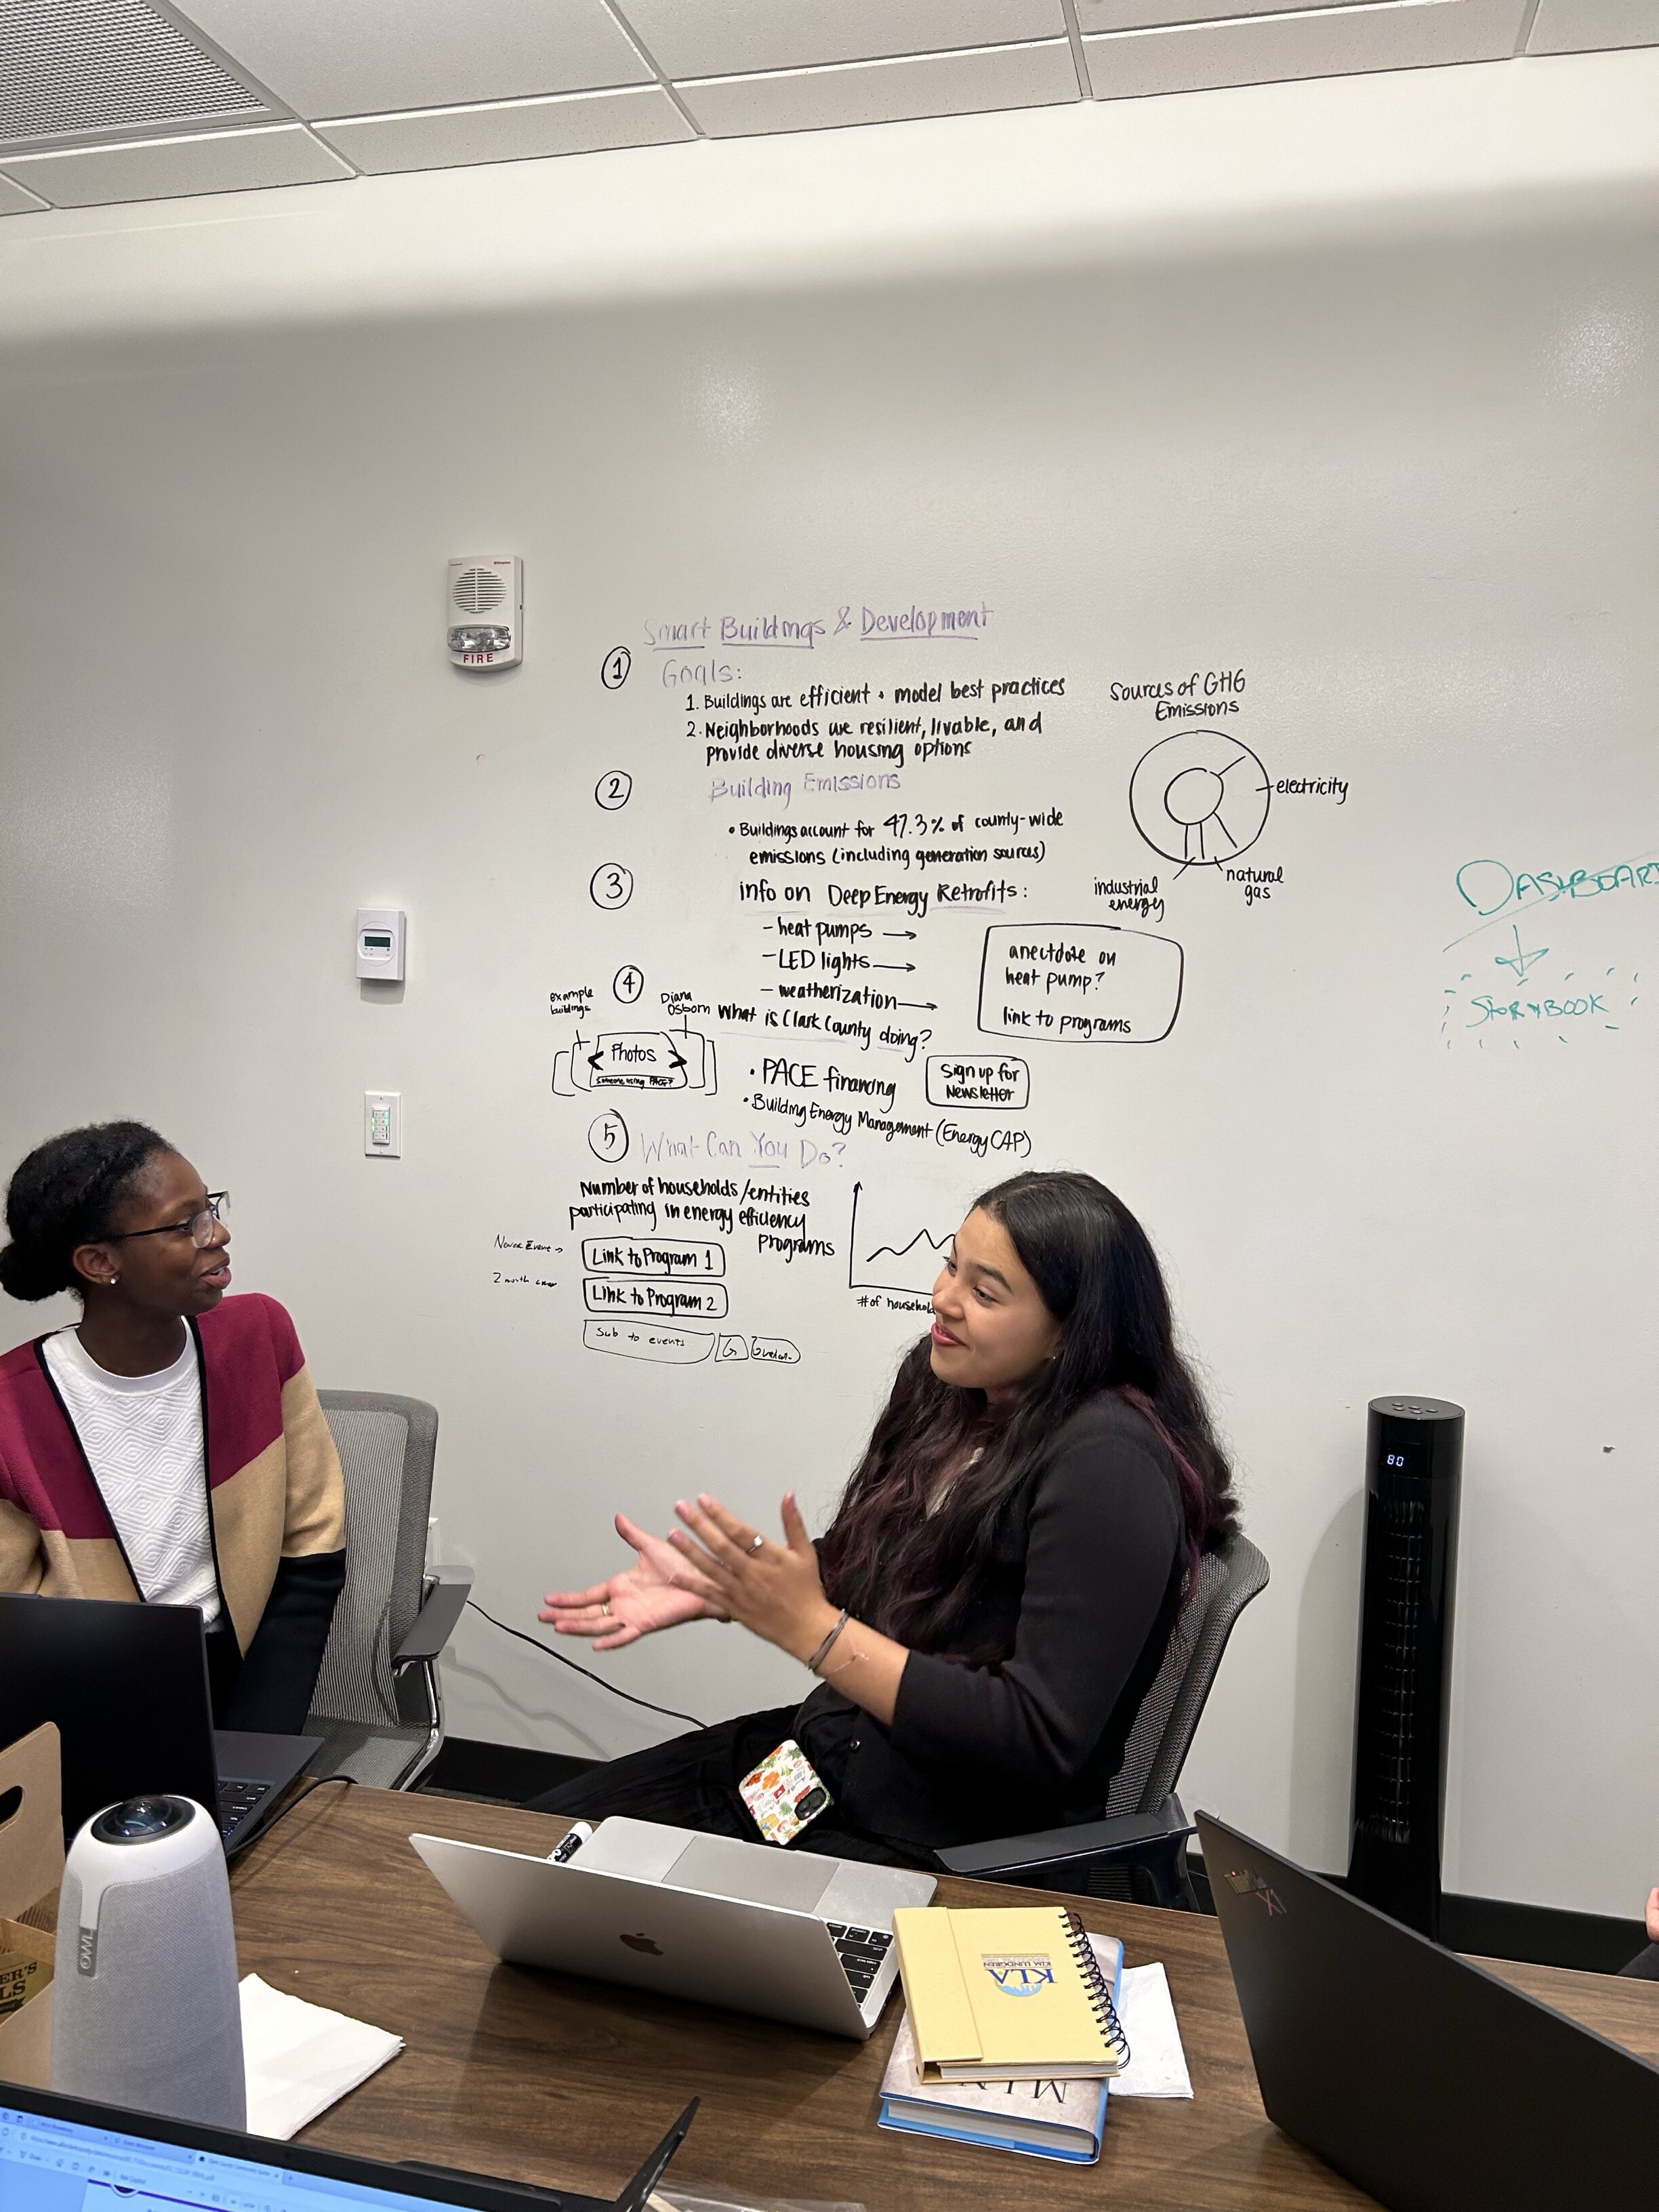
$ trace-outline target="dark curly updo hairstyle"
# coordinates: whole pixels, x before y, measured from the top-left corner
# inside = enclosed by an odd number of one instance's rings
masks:
[[[0,1288],[15,1300],[35,1302],[79,1286],[71,1256],[76,1248],[107,1234],[114,1210],[132,1194],[154,1157],[174,1150],[156,1131],[137,1121],[119,1121],[73,1130],[48,1139],[31,1152],[14,1172],[7,1192],[4,1222],[12,1241],[0,1250]]]

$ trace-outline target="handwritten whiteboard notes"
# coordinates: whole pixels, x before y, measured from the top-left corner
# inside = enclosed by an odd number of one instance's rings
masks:
[[[757,1367],[799,1364],[799,1349],[789,1340],[777,1336],[720,1334],[635,1322],[588,1321],[584,1324],[583,1344],[589,1350],[655,1364],[692,1366],[713,1358],[720,1364],[743,1364]]]
[[[1057,1042],[1144,1043],[1161,1041],[1170,1034],[1180,1007],[1184,963],[1182,947],[1172,939],[1105,924],[1035,925],[994,925],[987,929],[981,967],[978,1025],[986,1034],[1040,1036]]]

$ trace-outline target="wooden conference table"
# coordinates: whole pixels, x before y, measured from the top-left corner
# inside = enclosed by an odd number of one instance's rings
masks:
[[[407,1845],[411,1829],[545,1855],[568,1823],[500,1806],[325,1784],[240,1857],[231,1876],[240,1964],[273,1985],[401,2034],[406,2051],[306,2130],[303,2142],[386,2159],[414,2158],[610,2197],[693,2094],[703,2104],[669,2181],[787,2197],[860,2203],[872,2212],[950,2212],[1040,2201],[1054,2212],[1085,2206],[1118,2212],[1206,2212],[1219,2207],[1311,2212],[1373,2203],[1270,2125],[1263,2114],[1217,1923],[1207,1917],[1079,1899],[1086,1925],[1124,1938],[1128,1964],[1164,1962],[1194,2086],[1194,2101],[1113,2100],[1101,2162],[1080,2168],[877,2130],[878,2088],[902,2007],[896,1996],[866,2045],[565,1977],[499,1966]],[[1645,2057],[1659,2059],[1659,1985],[1518,1965],[1498,1972]],[[959,1905],[1050,1900],[1005,1887],[945,1880],[939,1901]]]

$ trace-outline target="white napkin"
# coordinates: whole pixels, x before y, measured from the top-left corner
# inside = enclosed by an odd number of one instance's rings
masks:
[[[1123,1970],[1117,2008],[1132,2051],[1129,2064],[1110,2084],[1110,2097],[1192,2098],[1193,2091],[1164,1966],[1157,1963]]]
[[[401,2038],[275,1990],[252,1972],[241,1979],[240,1992],[246,2079],[248,2132],[286,2141],[404,2050]]]

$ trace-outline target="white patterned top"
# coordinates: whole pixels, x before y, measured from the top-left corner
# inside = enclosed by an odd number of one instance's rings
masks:
[[[198,1605],[209,1628],[217,1620],[221,1609],[210,1528],[201,1395],[194,1340],[189,1333],[179,1358],[166,1369],[135,1377],[109,1373],[90,1358],[72,1327],[48,1337],[43,1347],[47,1365],[67,1409],[143,1598],[147,1601]]]

